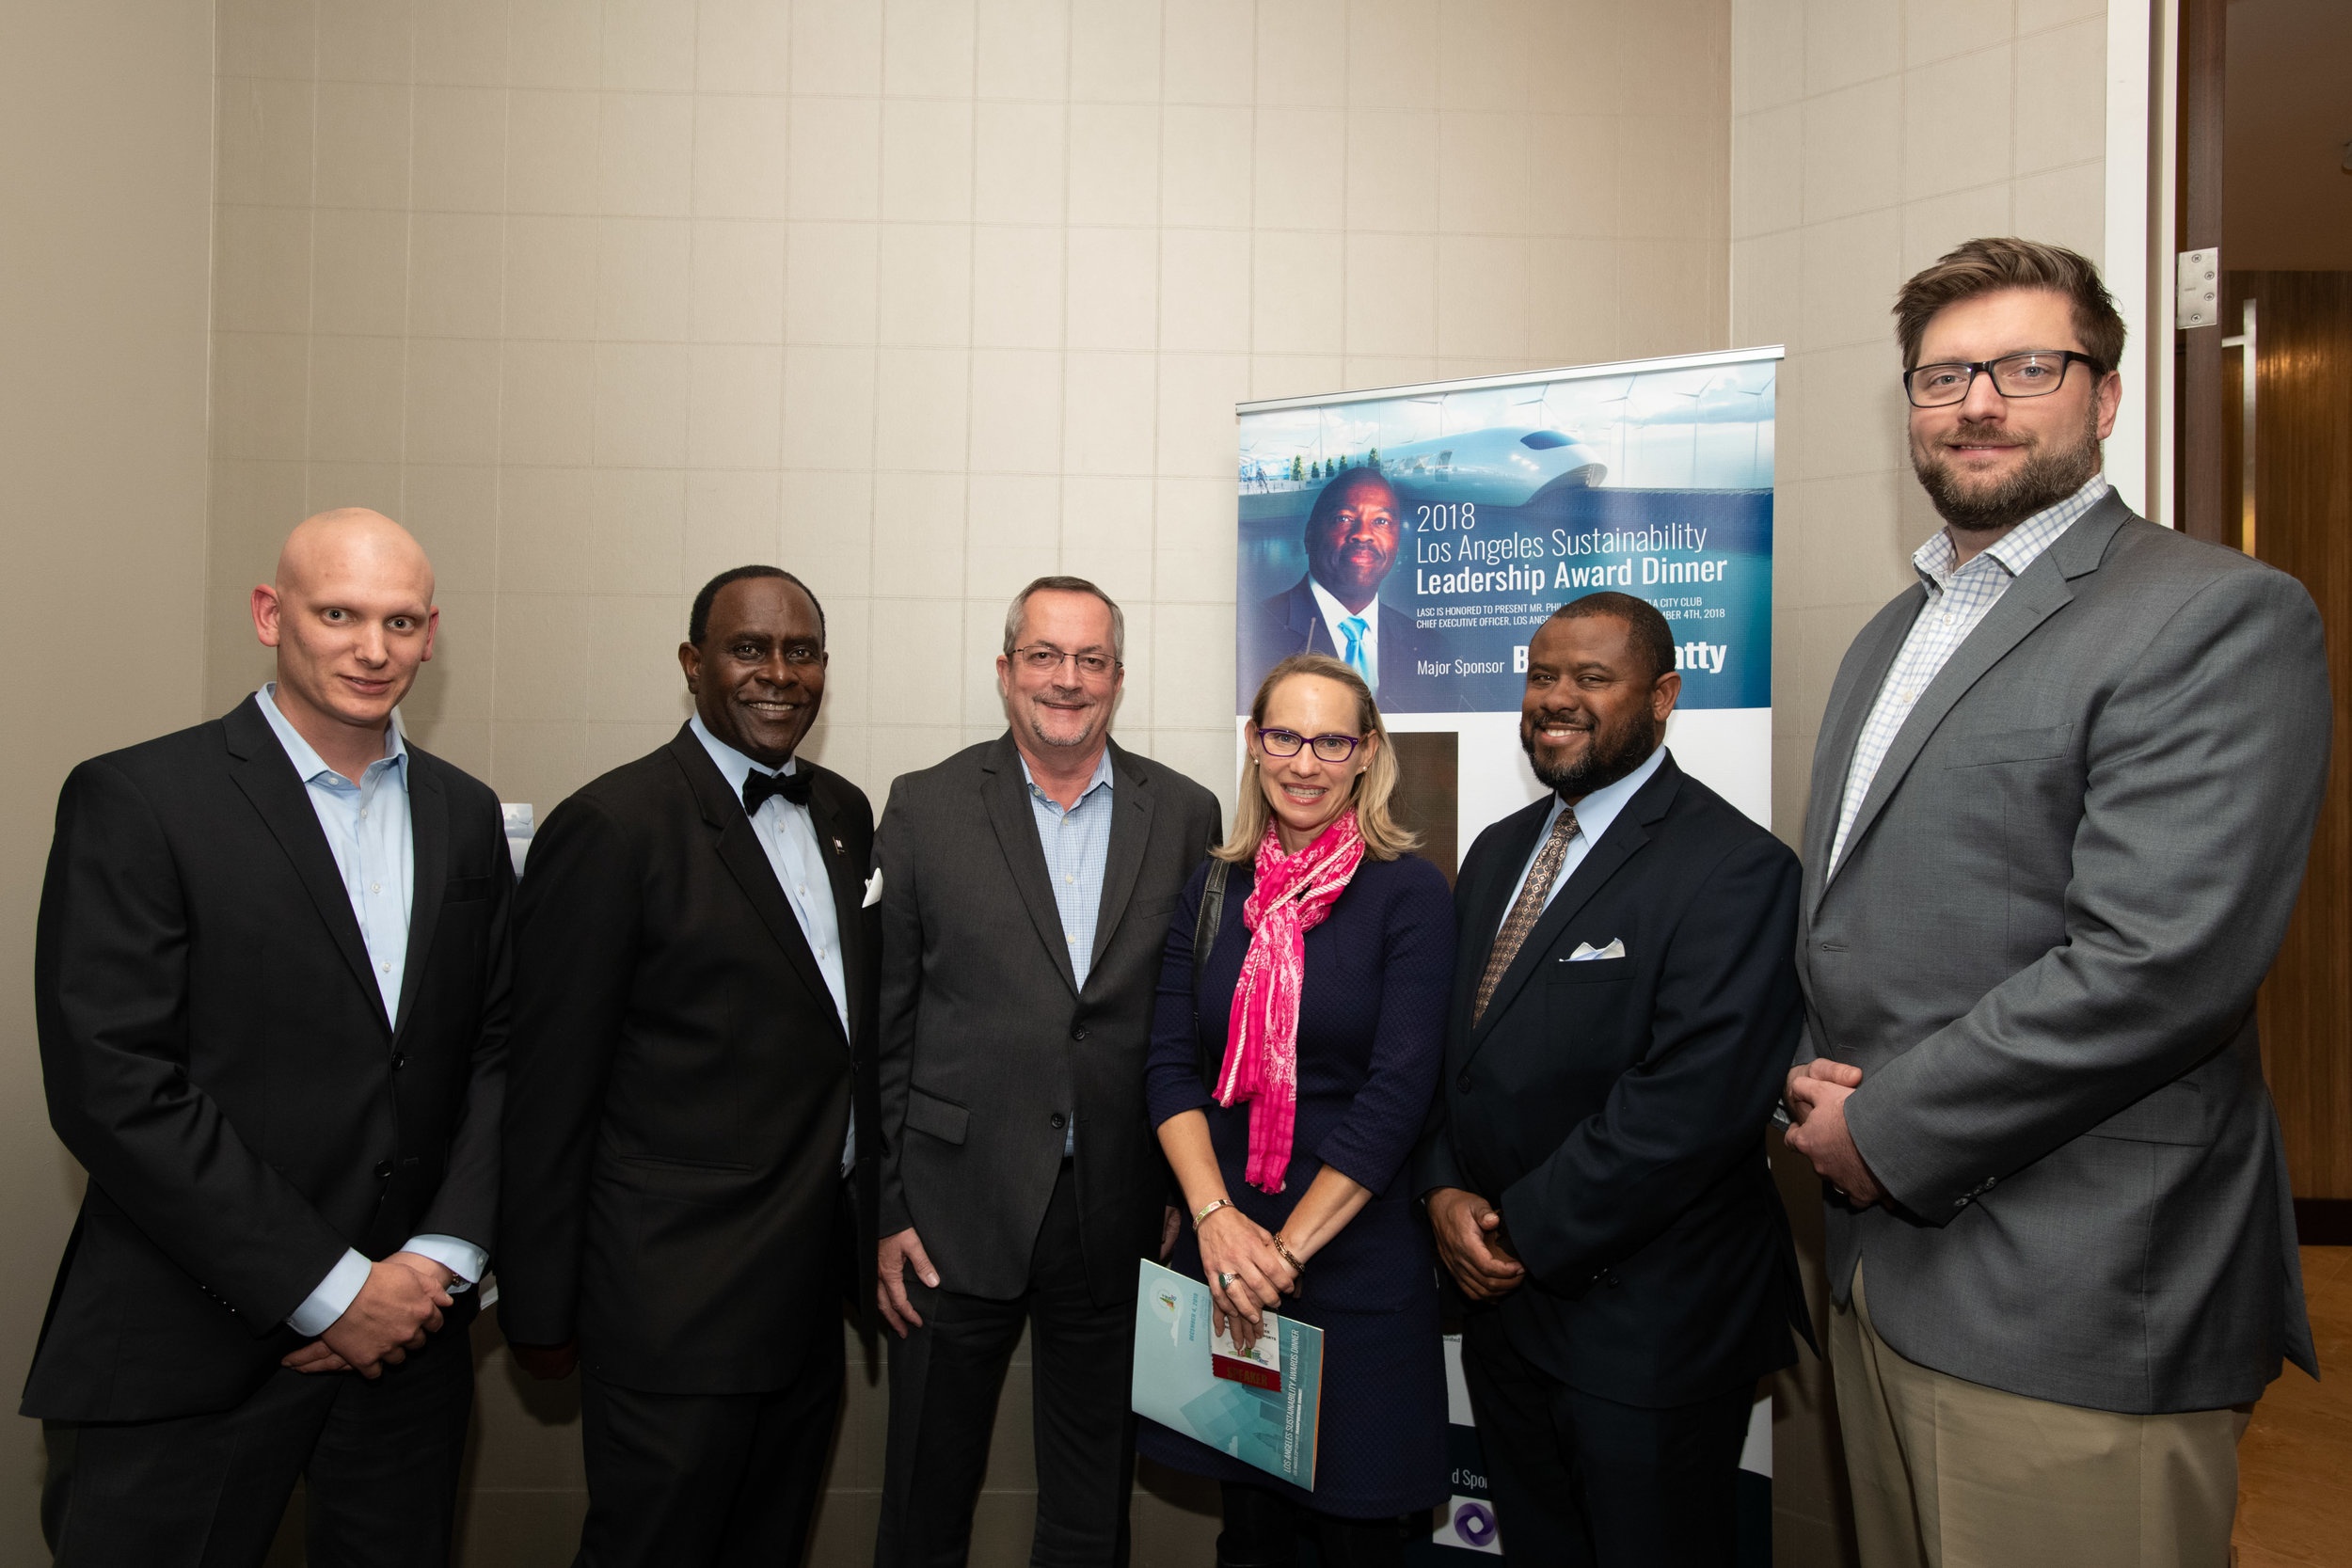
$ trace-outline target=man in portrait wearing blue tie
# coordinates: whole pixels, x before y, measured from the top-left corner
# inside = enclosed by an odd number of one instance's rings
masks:
[[[1410,614],[1380,601],[1381,587],[1398,562],[1405,527],[1402,508],[1392,487],[1375,467],[1345,469],[1320,491],[1302,531],[1308,569],[1294,587],[1245,610],[1238,687],[1245,707],[1266,671],[1282,658],[1308,652],[1337,657],[1357,671],[1385,707],[1394,706],[1420,677],[1418,666],[1425,651]]]
[[[694,600],[679,658],[695,712],[666,745],[590,783],[556,808],[532,842],[516,912],[516,1037],[505,1130],[501,1323],[520,1364],[541,1379],[581,1371],[582,1437],[589,1501],[578,1562],[592,1568],[799,1563],[805,1549],[842,1388],[844,1290],[870,1300],[873,1240],[871,1068],[876,934],[866,891],[874,834],[867,798],[848,781],[797,754],[820,709],[828,662],[822,608],[800,580],[771,565],[722,573]]]
[[[431,564],[407,531],[375,512],[342,508],[306,520],[286,541],[273,580],[251,591],[255,633],[276,652],[276,677],[221,719],[81,764],[65,782],[41,902],[35,959],[38,1030],[52,1125],[90,1178],[24,1393],[23,1413],[42,1418],[50,1455],[41,1524],[57,1564],[261,1563],[302,1480],[309,1562],[326,1568],[446,1561],[474,1381],[468,1336],[496,1219],[498,1119],[505,1063],[511,865],[494,793],[405,736],[396,711],[431,653],[438,623]]]

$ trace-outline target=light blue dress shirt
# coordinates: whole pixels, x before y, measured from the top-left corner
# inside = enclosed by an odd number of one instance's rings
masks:
[[[850,1037],[846,1001],[846,979],[833,891],[816,828],[808,808],[771,795],[751,818],[752,826],[823,975],[840,1019],[845,1040]],[[765,768],[710,734],[698,714],[690,719],[690,727],[739,801],[749,774],[788,775],[797,771],[797,758],[788,759],[783,769]],[[855,1128],[852,1115],[841,1157],[841,1172],[846,1176],[855,1162]]]
[[[1634,794],[1655,775],[1668,752],[1662,744],[1632,773],[1582,798],[1575,806],[1578,831],[1569,840],[1560,869],[1544,898],[1546,911],[1599,838],[1604,835]],[[1509,900],[1503,905],[1503,920],[1507,922],[1545,842],[1549,839],[1566,802],[1557,793]]]
[[[1022,766],[1076,986],[1083,991],[1090,968],[1104,880],[1114,804],[1113,776],[1106,747],[1087,786],[1074,804],[1065,810],[1037,784],[1025,757]],[[1065,1158],[1074,1153],[1074,1113],[1065,1130]]]
[[[387,728],[384,756],[371,763],[357,784],[332,769],[285,718],[274,701],[274,681],[256,692],[257,705],[304,784],[306,792],[335,862],[358,926],[388,1022],[396,1022],[405,967],[413,896],[414,850],[408,795],[407,754],[396,713]],[[342,1315],[367,1281],[371,1261],[356,1250],[350,1249],[286,1322],[300,1334],[315,1338]],[[481,1277],[487,1260],[483,1247],[458,1238],[427,1233],[411,1238],[403,1249],[429,1257],[461,1277],[455,1291]]]

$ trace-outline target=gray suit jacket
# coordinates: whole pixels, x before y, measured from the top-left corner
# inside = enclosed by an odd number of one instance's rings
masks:
[[[1216,797],[1180,773],[1111,744],[1114,812],[1091,966],[1083,990],[1075,982],[1019,756],[1009,733],[896,781],[879,832],[882,938],[879,1053],[882,1155],[880,1234],[914,1227],[946,1290],[997,1300],[1018,1297],[1029,1285],[1033,1246],[1060,1168],[1067,1119],[1075,1117],[1076,1182],[1087,1284],[1098,1304],[1133,1297],[1137,1258],[1155,1254],[1170,1181],[1145,1106],[1143,1074],[1170,913],[1190,875],[1221,834]]]
[[[1841,1303],[1864,1261],[1874,1324],[1904,1356],[1956,1376],[2034,1398],[2131,1414],[2218,1408],[2256,1399],[2288,1355],[2313,1372],[2280,1134],[2262,1073],[2254,1002],[2293,909],[2328,763],[2331,716],[2320,619],[2301,584],[2248,558],[2148,524],[2110,494],[2026,570],[1928,687],[1871,784],[1837,868],[1826,866],[1845,779],[1870,705],[1926,597],[1916,585],[1881,610],[1854,640],[1834,682],[1814,759],[1798,957],[1808,1005],[1801,1061],[1826,1054],[1865,1071],[1846,1112],[1857,1148],[1900,1210],[1854,1211],[1827,1194],[1830,1278]]]

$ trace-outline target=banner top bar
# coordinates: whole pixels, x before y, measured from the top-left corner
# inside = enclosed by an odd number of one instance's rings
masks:
[[[1342,392],[1239,403],[1235,406],[1236,417],[1281,410],[1438,395],[1469,390],[1501,389],[1518,386],[1680,370],[1691,370],[1785,358],[1785,345],[1775,345],[1610,363]]]

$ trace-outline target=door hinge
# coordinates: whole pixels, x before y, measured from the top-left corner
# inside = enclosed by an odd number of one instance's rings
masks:
[[[2178,253],[2176,261],[2176,331],[2216,325],[2219,323],[2220,261],[2218,246]]]

